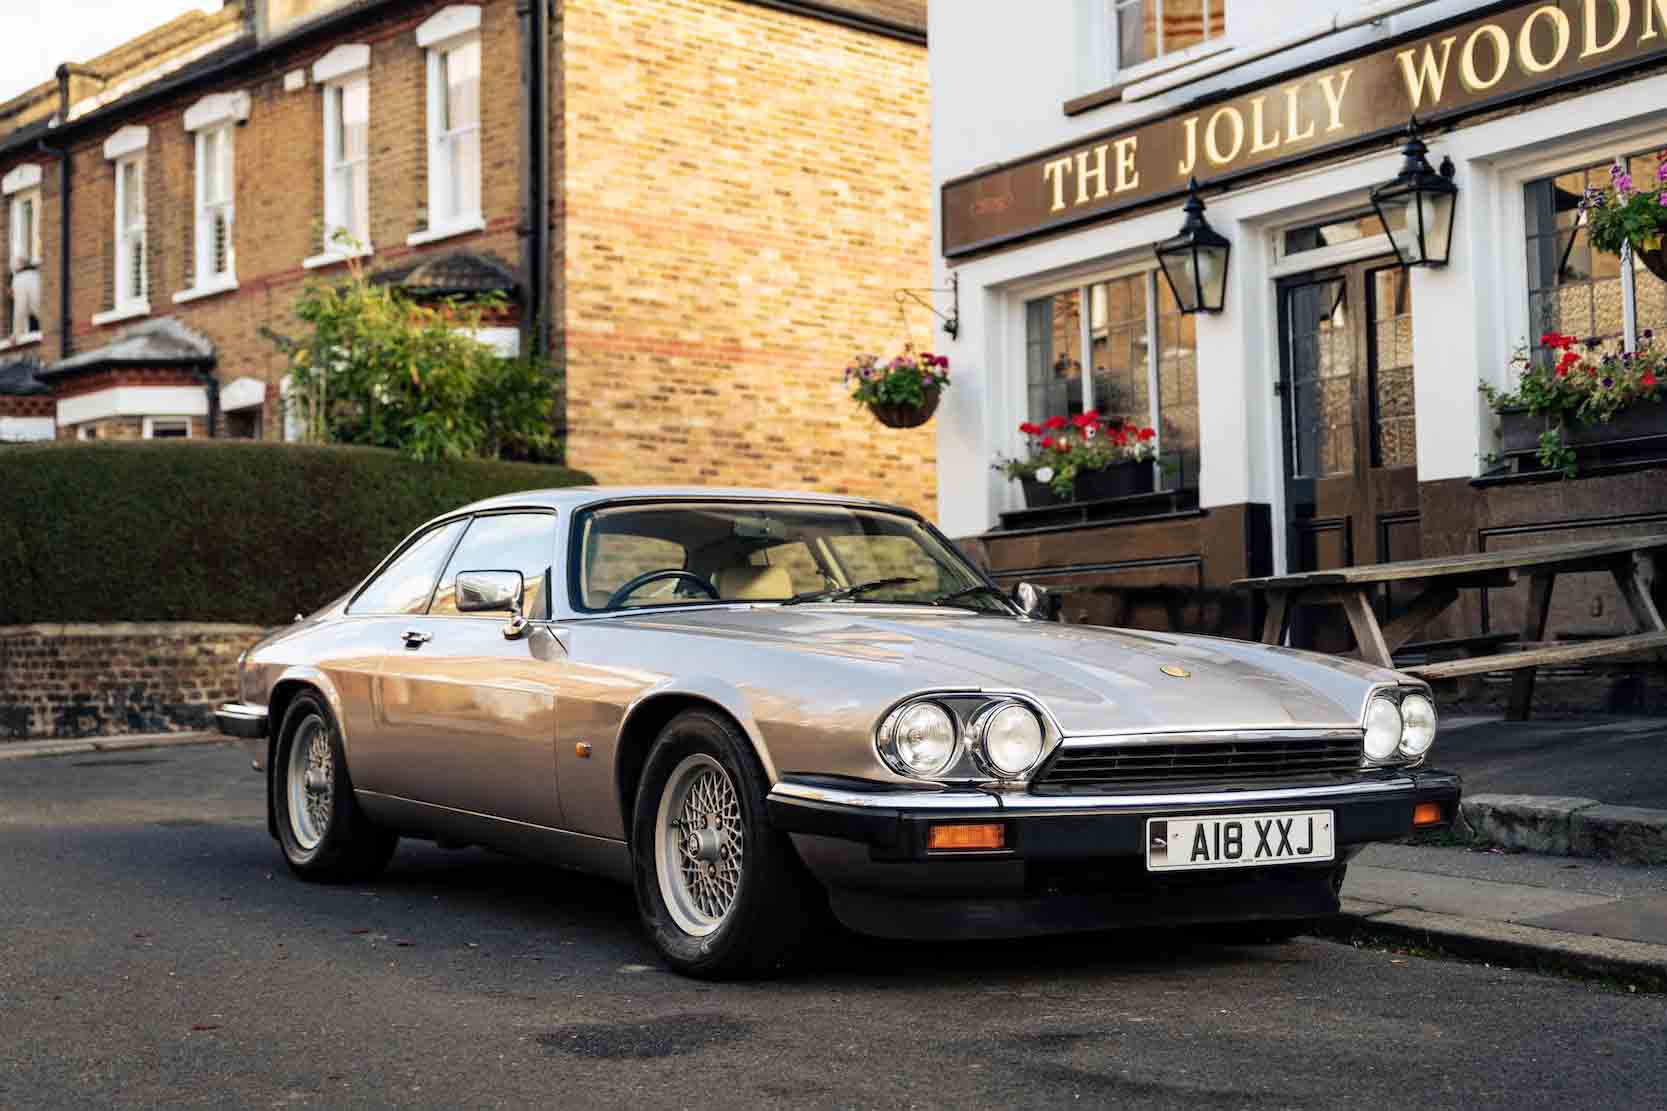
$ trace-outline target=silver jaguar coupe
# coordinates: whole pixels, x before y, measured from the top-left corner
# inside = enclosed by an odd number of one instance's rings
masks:
[[[1449,825],[1459,802],[1457,777],[1421,768],[1437,730],[1431,693],[1420,681],[1356,662],[1233,640],[1054,624],[1037,613],[1040,591],[1024,583],[1009,597],[913,511],[846,497],[706,489],[576,488],[504,496],[465,507],[422,525],[353,591],[255,645],[240,662],[241,701],[218,710],[221,731],[251,740],[268,783],[268,826],[294,873],[311,881],[366,881],[386,865],[400,836],[486,846],[632,882],[647,934],[671,968],[704,978],[755,975],[777,968],[833,920],[862,933],[907,938],[1008,937],[1133,925],[1229,922],[1274,937],[1334,911],[1348,858],[1367,842]]]

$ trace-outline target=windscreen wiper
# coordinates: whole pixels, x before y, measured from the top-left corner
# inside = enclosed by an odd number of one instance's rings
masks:
[[[1007,594],[995,587],[985,584],[978,584],[942,596],[932,600],[931,605],[949,605],[960,600],[982,595],[986,595],[996,598],[1011,607],[1012,603]]]
[[[866,592],[884,588],[918,582],[916,577],[889,577],[840,588],[833,588],[796,594],[780,604],[789,605],[815,601],[836,601],[855,598]]]

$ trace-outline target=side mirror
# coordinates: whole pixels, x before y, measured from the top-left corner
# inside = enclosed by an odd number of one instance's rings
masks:
[[[1052,620],[1054,615],[1050,596],[1044,588],[1029,582],[1021,582],[1013,588],[1012,596],[1014,601],[1027,617],[1038,620]]]
[[[524,578],[520,572],[511,570],[460,571],[455,579],[455,598],[459,613],[506,612],[510,617],[503,630],[506,639],[516,639],[524,632],[528,624],[522,612]]]

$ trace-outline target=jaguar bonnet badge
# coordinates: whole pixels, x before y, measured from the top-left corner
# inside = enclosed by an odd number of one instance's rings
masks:
[[[1161,666],[1160,670],[1164,675],[1175,678],[1182,679],[1188,678],[1192,675],[1187,669],[1179,665],[1170,664]]]

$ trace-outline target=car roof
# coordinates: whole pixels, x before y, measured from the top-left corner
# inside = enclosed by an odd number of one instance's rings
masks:
[[[747,488],[684,486],[607,486],[591,485],[521,491],[480,500],[443,515],[503,508],[547,508],[559,510],[574,510],[596,503],[629,500],[739,500],[808,502],[824,504],[855,505],[915,515],[914,511],[894,504],[857,496],[825,493]]]

